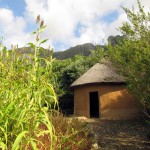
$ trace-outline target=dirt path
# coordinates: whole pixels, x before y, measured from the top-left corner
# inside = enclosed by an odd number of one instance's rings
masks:
[[[99,144],[101,148],[100,150],[150,150],[150,126],[146,125],[143,121],[137,120],[114,120],[102,120],[98,121],[96,118],[96,121],[90,120],[88,120],[89,124],[93,129],[93,130],[97,136],[98,144]]]

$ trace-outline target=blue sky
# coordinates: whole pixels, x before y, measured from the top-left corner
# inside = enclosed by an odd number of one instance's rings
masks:
[[[133,6],[136,8],[136,0],[131,0],[129,1],[123,0],[70,0],[12,0],[0,0],[0,36],[5,36],[4,44],[9,48],[11,44],[17,44],[21,47],[26,46],[26,43],[34,41],[34,37],[29,34],[36,28],[35,23],[36,16],[40,14],[42,19],[44,20],[47,27],[46,31],[43,34],[43,38],[47,38],[50,40],[43,46],[45,47],[49,46],[53,47],[55,51],[61,51],[73,46],[85,43],[102,44],[106,43],[108,36],[112,35],[116,35],[120,33],[115,29],[122,25],[122,21],[128,21],[124,12],[120,7],[123,6],[130,8]],[[142,4],[145,6],[146,10],[149,10],[150,4],[150,0],[142,0]]]
[[[2,8],[6,8],[10,9],[15,13],[13,14],[20,16],[21,14],[22,16],[25,10],[25,1],[23,0],[0,0],[0,7]]]

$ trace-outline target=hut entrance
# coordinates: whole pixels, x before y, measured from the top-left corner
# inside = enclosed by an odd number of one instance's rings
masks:
[[[99,105],[98,92],[91,92],[89,93],[90,103],[90,117],[99,117]]]

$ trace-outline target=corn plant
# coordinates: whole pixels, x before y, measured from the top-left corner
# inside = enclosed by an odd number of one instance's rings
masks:
[[[50,119],[47,112],[49,108],[54,108],[57,104],[55,93],[53,87],[50,83],[51,73],[51,64],[53,60],[51,55],[46,59],[39,57],[39,52],[44,49],[40,46],[48,40],[41,40],[42,33],[45,28],[44,21],[40,21],[40,16],[38,16],[36,22],[38,27],[33,33],[36,37],[35,43],[28,43],[34,54],[26,57],[16,50],[18,48],[13,45],[11,50],[7,50],[1,43],[0,46],[0,149],[4,150],[7,149],[17,150],[18,149],[32,149],[37,150],[39,146],[43,144],[38,138],[46,134],[50,140],[50,149],[53,149],[52,144],[53,140],[55,140],[54,135],[54,129]],[[45,128],[40,127],[45,125]]]

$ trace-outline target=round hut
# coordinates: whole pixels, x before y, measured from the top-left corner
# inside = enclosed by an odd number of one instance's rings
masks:
[[[72,83],[71,88],[74,92],[74,115],[78,116],[93,117],[98,117],[104,119],[126,119],[130,118],[137,117],[139,113],[138,108],[135,97],[128,92],[125,86],[126,83],[123,77],[117,74],[115,70],[112,66],[112,65],[97,63],[75,81]]]

